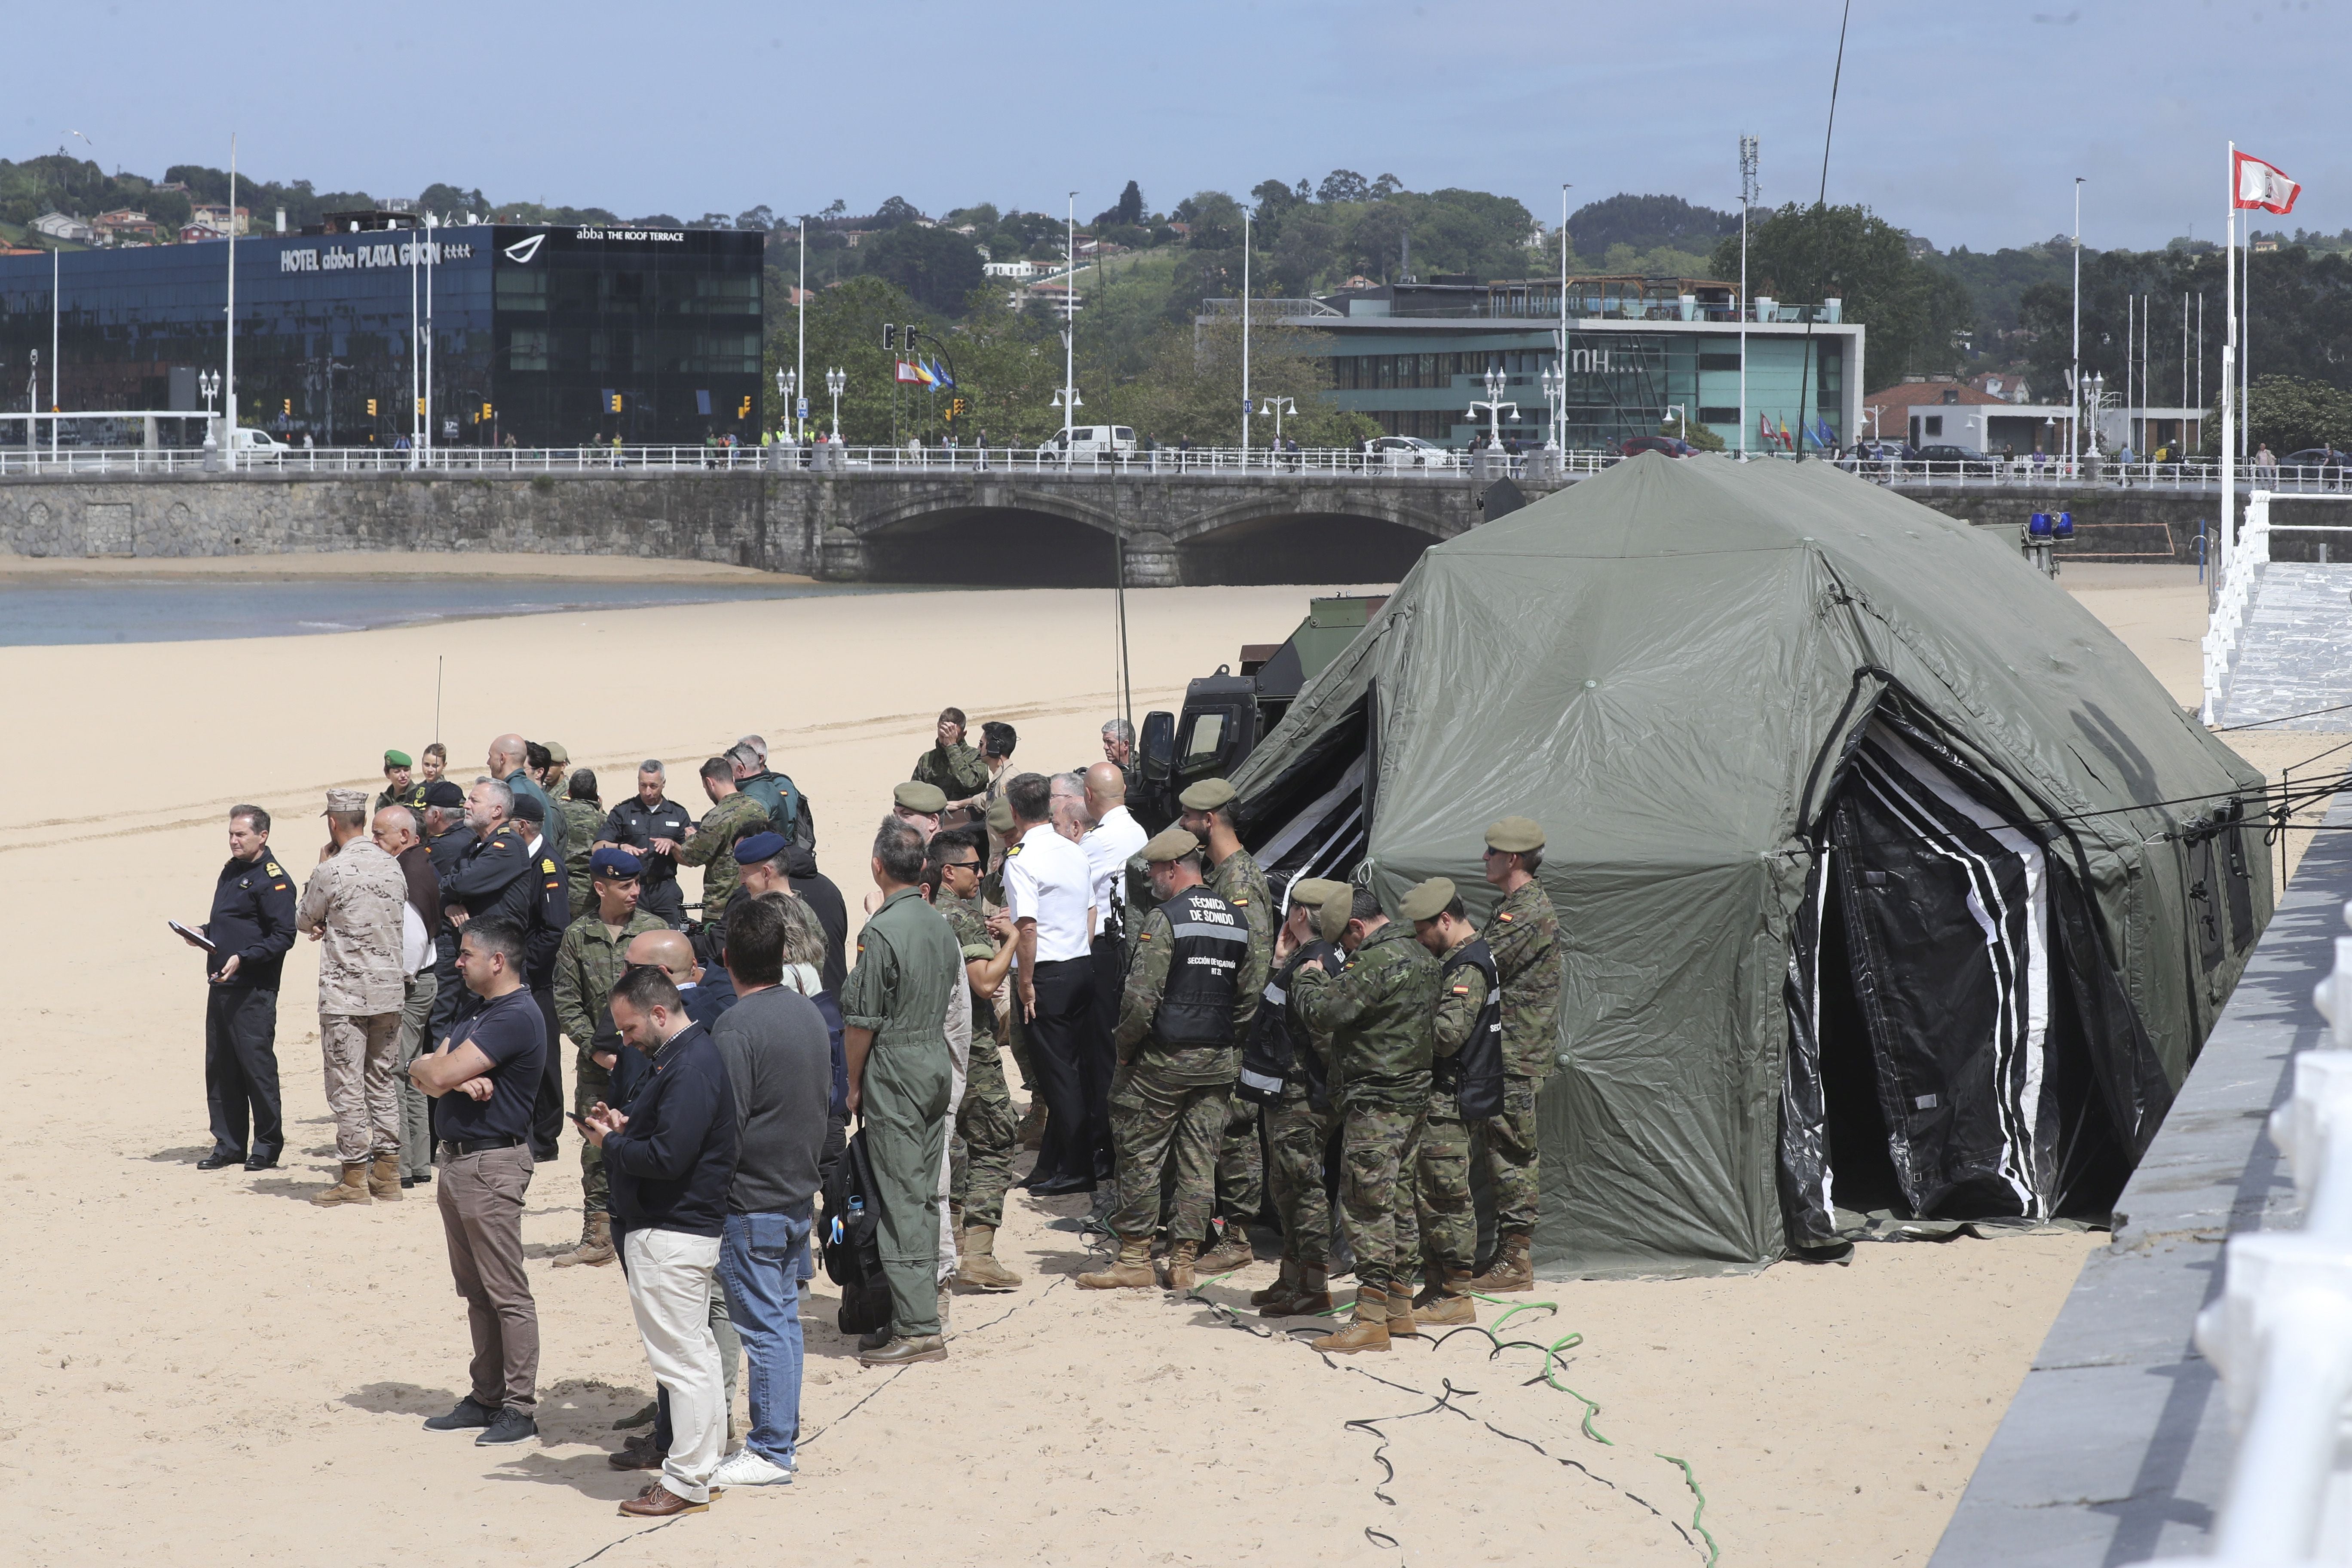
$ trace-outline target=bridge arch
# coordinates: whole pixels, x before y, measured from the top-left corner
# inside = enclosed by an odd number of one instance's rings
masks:
[[[1166,531],[1176,552],[1176,576],[1186,584],[1399,581],[1426,548],[1463,531],[1433,508],[1349,492],[1308,489],[1280,496],[1257,497],[1204,511]]]

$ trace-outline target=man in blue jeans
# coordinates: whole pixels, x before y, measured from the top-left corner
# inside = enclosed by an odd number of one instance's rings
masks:
[[[718,1266],[733,1325],[744,1349],[751,1428],[742,1448],[723,1461],[710,1480],[717,1488],[789,1484],[795,1465],[803,1346],[798,1307],[799,1258],[808,1241],[832,1089],[830,1039],[823,1015],[803,994],[781,985],[787,929],[782,892],[732,900],[725,921],[725,961],[740,999],[710,1028],[731,1088],[739,1150]]]

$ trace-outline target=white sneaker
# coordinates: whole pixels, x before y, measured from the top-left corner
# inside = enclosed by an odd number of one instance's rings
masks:
[[[793,1468],[779,1467],[747,1445],[721,1463],[711,1476],[709,1484],[714,1488],[730,1488],[790,1484],[793,1479]]]

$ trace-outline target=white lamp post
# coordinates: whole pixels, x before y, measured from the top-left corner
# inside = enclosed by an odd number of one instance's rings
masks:
[[[825,384],[832,399],[832,436],[835,446],[840,443],[839,401],[846,382],[845,373],[837,366],[826,372]]]
[[[1567,376],[1563,366],[1558,370],[1547,365],[1540,374],[1540,384],[1545,395],[1549,427],[1544,450],[1558,453],[1565,448],[1559,434]]]
[[[1508,377],[1498,366],[1487,370],[1483,379],[1488,396],[1485,401],[1475,401],[1469,405],[1473,414],[1483,408],[1488,413],[1490,426],[1490,449],[1500,448],[1499,430],[1502,411],[1507,407],[1516,418],[1518,410],[1517,403],[1502,401],[1502,393],[1507,389]]]
[[[1271,396],[1261,401],[1257,411],[1260,416],[1271,416],[1275,421],[1275,450],[1280,451],[1282,440],[1282,422],[1286,414],[1296,416],[1295,399],[1286,396]]]
[[[1671,405],[1665,406],[1664,411],[1666,415],[1675,416],[1678,419],[1681,435],[1680,438],[1687,441],[1687,427],[1686,405]]]

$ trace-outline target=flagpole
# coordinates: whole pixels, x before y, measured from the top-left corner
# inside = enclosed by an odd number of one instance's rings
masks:
[[[2238,333],[2236,271],[2236,158],[2234,142],[2228,142],[2228,179],[2229,197],[2225,230],[2225,295],[2227,301],[2225,339],[2221,349],[2221,525],[2223,562],[2225,569],[2234,561],[2236,543],[2234,488],[2236,439],[2235,373]]]

